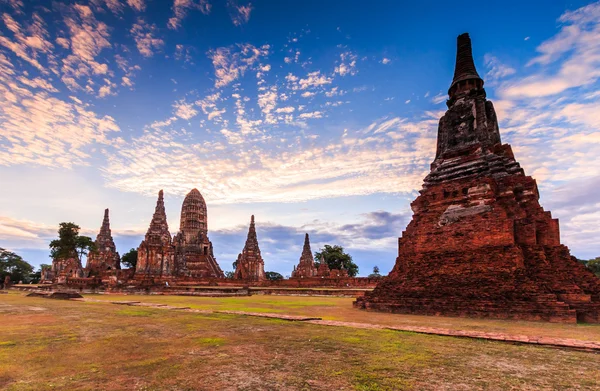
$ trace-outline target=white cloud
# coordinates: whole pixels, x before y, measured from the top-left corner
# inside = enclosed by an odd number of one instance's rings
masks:
[[[146,6],[145,1],[146,0],[127,0],[128,5],[135,10],[139,12],[140,12],[144,11]]]
[[[251,2],[246,5],[237,5],[234,1],[230,0],[228,2],[228,6],[230,10],[230,13],[232,21],[235,26],[239,26],[243,24],[248,23],[252,9]]]
[[[249,44],[240,44],[228,47],[222,47],[209,51],[208,56],[212,61],[215,71],[215,75],[216,79],[215,84],[217,88],[225,86],[242,76],[247,69],[255,67],[260,58],[268,54],[269,46],[265,45],[259,48]]]
[[[174,114],[178,117],[183,119],[188,120],[192,118],[197,115],[198,111],[194,108],[194,104],[185,102],[184,100],[180,100],[173,104]]]
[[[388,58],[386,58],[384,57],[381,62],[385,65],[390,63],[392,61]]]
[[[134,38],[138,51],[145,57],[152,57],[155,51],[160,49],[164,46],[164,42],[161,38],[156,38],[156,34],[157,30],[156,25],[146,23],[142,18],[138,18],[136,24],[135,22],[130,31]]]
[[[168,27],[175,30],[179,28],[181,25],[182,20],[186,17],[189,10],[198,10],[207,16],[210,12],[211,8],[211,4],[206,0],[173,0],[173,4],[172,9],[174,15],[168,21]]]
[[[484,61],[488,71],[486,74],[484,79],[489,82],[490,81],[495,81],[499,80],[516,73],[515,69],[500,62],[498,58],[490,54],[484,54]]]
[[[354,75],[358,72],[356,68],[357,56],[349,52],[345,52],[340,55],[341,60],[339,65],[335,67],[334,72],[342,76],[350,75]]]
[[[535,66],[542,67],[535,74],[504,84],[500,90],[501,97],[510,99],[521,97],[527,97],[531,98],[555,95],[572,88],[589,85],[596,82],[600,77],[600,1],[571,12],[567,12],[558,19],[563,25],[558,34],[539,45],[536,49],[540,54],[527,63],[530,67]],[[551,65],[561,60],[557,72]]]

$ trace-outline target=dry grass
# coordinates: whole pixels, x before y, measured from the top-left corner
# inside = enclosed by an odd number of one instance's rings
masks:
[[[11,390],[366,390],[432,389],[436,390],[593,389],[600,387],[600,355],[535,347],[380,330],[361,330],[231,315],[202,314],[106,304],[27,298],[19,293],[0,296],[0,389]],[[146,297],[143,301],[158,300],[171,304],[192,304],[196,307],[244,310],[260,308],[266,311],[276,307],[288,313],[317,311],[340,317],[339,307],[348,305],[350,301],[345,299],[283,297],[226,298]],[[118,301],[124,297],[109,297]]]
[[[93,299],[113,301],[118,300],[130,300],[186,306],[199,309],[220,310],[235,310],[251,312],[266,312],[321,317],[326,320],[332,320],[371,323],[394,326],[406,325],[503,333],[517,335],[542,336],[560,338],[570,338],[583,340],[600,341],[600,324],[562,324],[542,322],[483,319],[476,319],[411,315],[391,314],[359,310],[352,307],[353,298],[302,296],[278,296],[264,295],[236,297],[195,297],[191,296],[131,295],[87,295]]]

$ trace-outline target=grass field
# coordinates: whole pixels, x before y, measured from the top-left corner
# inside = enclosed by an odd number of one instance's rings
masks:
[[[495,390],[600,389],[600,355],[591,353],[381,330],[364,330],[341,327],[329,327],[297,322],[219,314],[203,314],[136,307],[119,306],[109,303],[64,301],[25,297],[19,292],[0,296],[0,389],[11,390],[386,390],[406,389],[461,390],[484,389]],[[351,299],[303,297],[258,296],[235,298],[93,296],[94,299],[151,301],[172,304],[183,304],[202,309],[223,309],[300,314],[319,314],[330,319],[370,322],[421,322],[495,329],[535,331],[585,339],[598,339],[600,326],[591,326],[418,317],[367,313],[350,308]]]

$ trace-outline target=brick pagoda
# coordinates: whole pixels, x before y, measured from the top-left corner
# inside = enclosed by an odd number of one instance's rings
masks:
[[[220,278],[224,278],[224,273],[220,268],[214,256],[212,244],[208,237],[207,210],[205,201],[200,192],[196,189],[192,189],[186,196],[182,205],[180,224],[180,230],[177,235],[173,238],[173,243],[175,247],[175,272],[177,275],[195,278],[213,277]]]
[[[487,100],[483,81],[476,71],[471,52],[471,42],[467,33],[458,37],[455,75],[449,90],[448,109],[439,123],[436,155],[419,196],[411,205],[414,215],[399,241],[398,256],[393,270],[369,293],[354,303],[359,308],[399,313],[521,319],[566,322],[600,322],[600,280],[571,256],[568,248],[560,243],[558,220],[540,206],[536,181],[526,174],[515,159],[510,145],[502,144],[493,103]]]
[[[295,266],[290,278],[306,278],[313,277],[317,275],[317,269],[315,265],[310,245],[309,236],[307,232],[305,235],[305,239],[302,253],[297,268]]]
[[[91,252],[90,253],[87,258],[86,268],[89,275],[97,274],[104,271],[111,270],[120,269],[120,257],[112,237],[111,233],[109,217],[109,209],[105,209],[103,221],[99,232],[95,240],[96,250]]]
[[[262,281],[266,279],[264,268],[264,261],[263,261],[258,243],[255,225],[254,215],[252,214],[246,242],[242,252],[237,258],[236,269],[234,275],[234,279],[242,279],[250,281]]]
[[[153,216],[147,232],[144,239],[138,248],[138,259],[136,269],[136,277],[171,275],[173,272],[173,262],[174,257],[171,236],[168,226],[164,202],[163,189],[158,192],[158,198]]]

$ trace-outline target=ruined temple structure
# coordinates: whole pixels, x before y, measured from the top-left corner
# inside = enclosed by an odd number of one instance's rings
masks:
[[[294,269],[291,275],[291,278],[306,278],[313,277],[317,275],[317,269],[315,265],[310,245],[309,236],[306,232],[305,239],[303,249],[298,265]]]
[[[236,269],[234,273],[234,278],[250,281],[262,281],[266,279],[264,268],[264,261],[263,261],[258,243],[255,225],[254,216],[252,214],[246,242],[241,254],[239,254],[236,263]]]
[[[468,34],[459,35],[455,74],[449,90],[448,109],[439,123],[436,155],[419,196],[411,205],[414,215],[399,241],[398,257],[391,273],[378,284],[374,291],[354,303],[359,308],[401,313],[522,319],[564,322],[600,322],[600,280],[571,256],[568,248],[560,243],[558,220],[540,206],[538,188],[534,179],[526,175],[515,159],[510,145],[501,143],[497,119],[492,102],[487,100],[483,81],[476,71],[471,52],[471,42]]]
[[[51,267],[43,269],[41,275],[41,283],[50,282],[55,282],[61,284],[66,283],[68,278],[82,278],[85,276],[85,272],[81,265],[81,261],[75,256],[67,258],[53,259]]]
[[[161,278],[176,277],[203,278],[223,278],[224,274],[217,263],[213,253],[212,244],[208,238],[207,213],[206,204],[198,189],[194,189],[186,195],[182,206],[179,232],[171,239],[168,227],[164,204],[163,191],[159,192],[158,200],[153,217],[145,237],[138,249],[138,263],[136,269],[136,278],[161,277]]]
[[[331,276],[330,275],[331,271],[328,265],[323,256],[321,256],[321,257],[318,268],[317,269],[317,276],[322,278]]]
[[[217,278],[224,278],[224,273],[220,268],[214,256],[212,244],[208,238],[207,211],[205,200],[197,189],[193,189],[186,196],[182,205],[180,225],[180,231],[173,239],[173,244],[175,247],[175,273],[180,276],[184,276],[196,278],[212,277]]]
[[[101,228],[95,240],[96,250],[91,252],[90,253],[87,258],[86,269],[88,275],[94,275],[104,271],[120,269],[120,257],[112,237],[111,232],[109,218],[109,209],[105,209],[104,216]]]
[[[173,273],[174,253],[171,241],[171,237],[168,226],[164,203],[163,190],[159,190],[158,198],[153,216],[149,227],[144,239],[138,248],[138,258],[136,268],[136,277],[143,277],[169,275]]]

